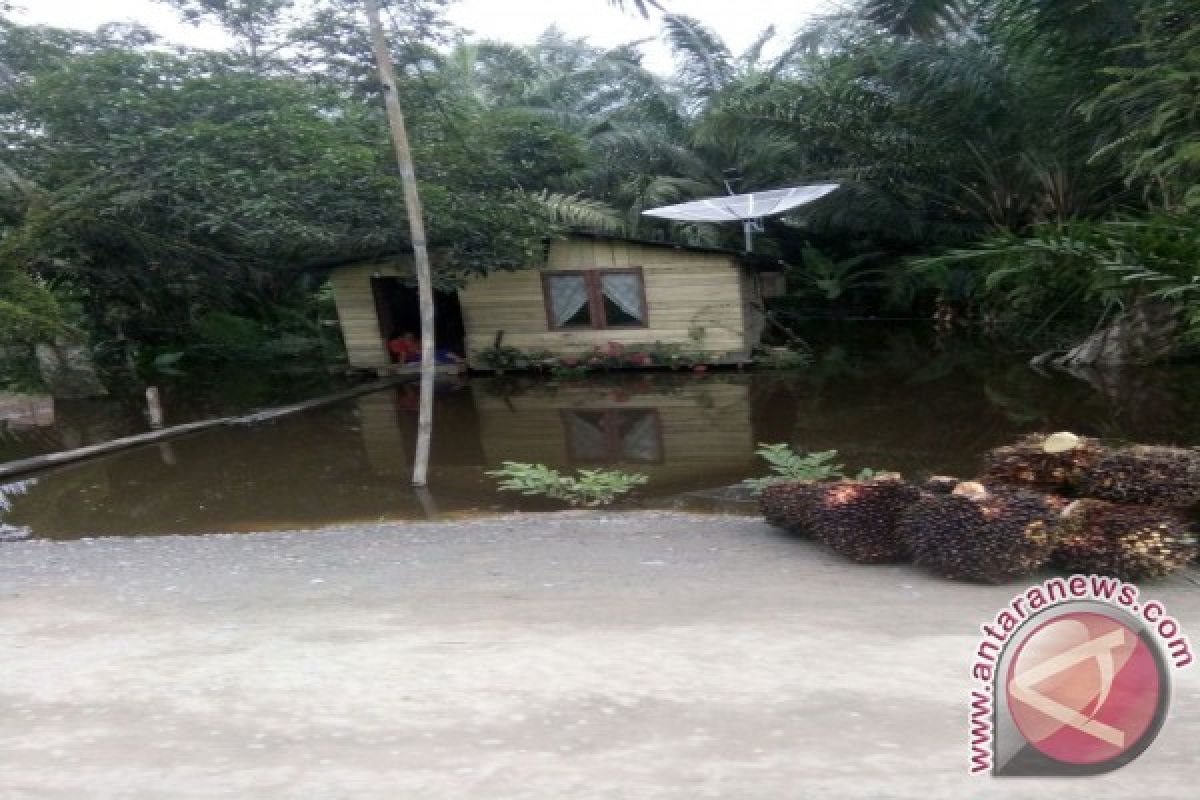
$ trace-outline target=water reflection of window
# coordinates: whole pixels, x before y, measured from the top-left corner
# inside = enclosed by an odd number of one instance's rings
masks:
[[[569,455],[573,462],[594,463],[654,463],[663,461],[663,451],[660,419],[656,411],[641,409],[605,409],[601,410],[578,410],[564,411],[563,416]]]

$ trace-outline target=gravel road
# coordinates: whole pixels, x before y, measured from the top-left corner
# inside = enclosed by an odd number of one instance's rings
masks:
[[[0,795],[4,800],[456,798],[968,798],[1193,798],[1200,775],[1200,670],[1176,675],[1173,709],[1161,737],[1136,763],[1106,777],[1052,782],[967,777],[965,734],[970,661],[979,630],[1023,586],[977,587],[935,580],[908,566],[854,567],[812,544],[780,535],[756,518],[650,513],[521,515],[435,524],[363,525],[308,532],[0,543]],[[1200,591],[1193,574],[1147,589],[1200,638]]]

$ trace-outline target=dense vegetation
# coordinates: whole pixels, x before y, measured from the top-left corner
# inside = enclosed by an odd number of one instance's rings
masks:
[[[669,77],[647,70],[637,44],[605,50],[550,30],[532,47],[466,37],[441,15],[449,0],[391,0],[393,39],[441,281],[450,283],[466,272],[529,264],[544,237],[573,224],[736,247],[737,230],[646,222],[640,210],[722,191],[731,174],[742,191],[832,178],[846,188],[800,214],[771,222],[761,248],[787,262],[790,294],[776,310],[795,315],[890,314],[965,324],[1033,348],[1066,342],[1152,294],[1181,305],[1200,330],[1200,9],[1190,0],[868,0],[795,33],[767,29],[747,52],[733,54],[717,33],[684,16],[660,16],[678,67]],[[19,25],[0,16],[0,342],[40,342],[69,332],[121,363],[183,349],[200,354],[301,353],[319,345],[323,266],[405,249],[407,228],[364,28],[355,0],[165,0],[187,18],[222,24],[235,43],[227,52],[172,47],[141,28],[112,25],[90,34]],[[652,12],[656,3],[613,3]]]

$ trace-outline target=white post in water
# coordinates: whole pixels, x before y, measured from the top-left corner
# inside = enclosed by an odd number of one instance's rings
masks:
[[[387,115],[402,182],[413,250],[421,319],[421,388],[416,450],[412,482],[417,487],[426,485],[432,431],[434,382],[436,370],[435,356],[434,303],[431,274],[422,209],[416,180],[413,160],[389,49],[382,24],[377,0],[363,0],[370,30],[372,48],[383,87]]]
[[[165,417],[161,401],[159,389],[156,387],[148,387],[145,393],[147,404],[147,414],[150,427],[158,430],[164,426]]]

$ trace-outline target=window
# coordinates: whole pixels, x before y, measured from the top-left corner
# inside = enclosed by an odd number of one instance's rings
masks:
[[[647,312],[642,269],[599,270],[543,273],[542,278],[549,327],[556,330],[581,329],[600,329],[647,326]]]
[[[605,409],[601,410],[571,410],[562,412],[570,460],[576,463],[660,463],[663,459],[660,419],[656,411],[644,409]]]

